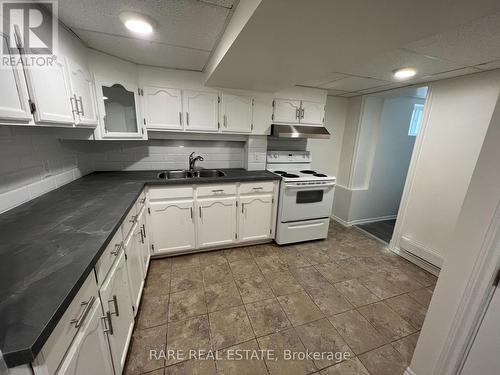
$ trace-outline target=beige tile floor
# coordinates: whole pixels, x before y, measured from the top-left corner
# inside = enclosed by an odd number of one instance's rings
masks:
[[[152,261],[136,323],[125,369],[126,374],[168,375],[173,374],[272,374],[323,374],[362,374],[383,375],[402,374],[411,359],[436,282],[435,277],[385,249],[384,245],[358,230],[333,224],[326,240],[281,247],[273,244],[260,245],[188,255]],[[191,350],[221,351],[220,360],[186,360],[182,358],[149,359],[150,350],[181,350],[184,355]],[[283,348],[301,352],[340,352],[350,354],[350,359],[339,362],[331,358],[319,358],[312,360],[283,360]],[[227,360],[227,356],[233,349],[250,350],[274,350],[276,359]]]

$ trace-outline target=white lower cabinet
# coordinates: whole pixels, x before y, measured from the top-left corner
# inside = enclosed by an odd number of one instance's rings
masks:
[[[272,229],[273,195],[271,194],[266,194],[262,195],[259,195],[240,197],[239,204],[239,218],[238,222],[239,228],[239,242],[252,241],[266,239],[271,237]]]
[[[163,254],[194,249],[195,245],[194,212],[194,205],[193,198],[189,200],[155,201],[150,202],[151,218],[152,250],[154,255]]]
[[[228,245],[235,242],[237,237],[235,221],[236,197],[223,197],[217,198],[201,199],[197,200],[197,208],[198,212],[197,219],[198,248]]]
[[[143,277],[146,277],[149,265],[150,257],[149,234],[149,229],[147,221],[148,217],[146,213],[147,212],[145,206],[143,206],[139,213],[137,217],[137,221],[139,228],[139,233],[140,239],[139,246],[139,250],[141,257],[142,263],[141,263],[143,271]]]
[[[124,248],[126,256],[127,273],[128,275],[131,299],[134,312],[134,316],[136,315],[140,301],[141,296],[144,283],[143,258],[141,246],[141,232],[137,221],[133,226],[124,244]]]
[[[102,308],[98,299],[95,299],[87,316],[83,324],[66,354],[56,373],[58,375],[79,375],[98,374],[109,375],[113,374],[113,369],[109,350],[108,341],[105,332],[106,327],[102,317]]]
[[[105,330],[107,334],[113,363],[116,374],[121,374],[126,358],[128,346],[131,337],[134,324],[134,318],[129,288],[129,280],[127,272],[127,267],[125,259],[125,253],[121,252],[101,288],[99,292],[104,313],[103,321],[106,327]]]

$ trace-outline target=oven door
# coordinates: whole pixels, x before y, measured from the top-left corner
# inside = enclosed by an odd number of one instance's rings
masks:
[[[332,209],[335,182],[328,182],[323,184],[311,184],[311,185],[292,183],[283,183],[281,198],[280,221],[286,222],[324,218],[330,217]]]

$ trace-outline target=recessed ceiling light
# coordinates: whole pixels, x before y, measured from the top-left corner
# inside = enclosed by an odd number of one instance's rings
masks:
[[[151,34],[153,31],[153,21],[147,17],[142,15],[130,12],[125,12],[120,14],[120,18],[126,27],[131,31],[138,34],[145,35]]]
[[[414,68],[401,68],[393,71],[393,75],[396,79],[400,80],[404,80],[415,76],[417,72]]]

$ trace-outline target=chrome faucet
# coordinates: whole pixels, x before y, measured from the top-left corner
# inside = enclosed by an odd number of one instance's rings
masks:
[[[202,156],[198,156],[194,157],[195,152],[192,152],[189,156],[189,170],[192,171],[194,170],[196,162],[199,161],[204,161],[204,159]]]

